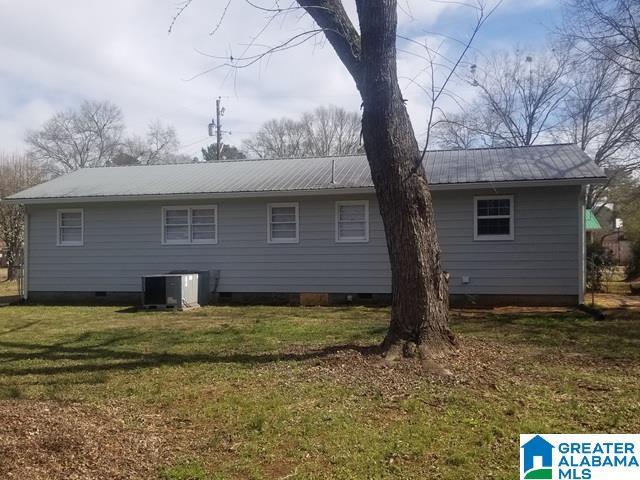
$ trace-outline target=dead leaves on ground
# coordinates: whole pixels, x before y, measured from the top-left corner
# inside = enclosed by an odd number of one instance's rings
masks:
[[[0,401],[0,478],[7,479],[15,478],[32,480],[117,479],[149,478],[157,476],[159,465],[166,463],[173,455],[167,427],[159,416],[134,413],[121,406],[108,405],[97,407],[86,405],[24,400]]]

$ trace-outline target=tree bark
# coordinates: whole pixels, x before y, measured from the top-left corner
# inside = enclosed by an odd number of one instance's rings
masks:
[[[456,341],[449,327],[447,280],[441,268],[440,255],[431,196],[421,163],[421,154],[398,82],[396,56],[397,0],[356,0],[361,35],[355,31],[338,0],[317,0],[312,2],[299,0],[319,25],[327,30],[327,37],[354,79],[363,101],[363,114],[362,127],[364,143],[384,225],[392,273],[392,314],[389,329],[383,344],[386,357],[391,360],[412,354],[416,347],[423,360],[437,362],[438,358],[452,349]]]

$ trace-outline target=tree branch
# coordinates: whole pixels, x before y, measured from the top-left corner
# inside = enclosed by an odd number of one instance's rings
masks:
[[[360,89],[362,81],[361,46],[360,36],[348,16],[340,0],[297,0],[298,4],[310,15],[320,28],[324,30],[327,39],[334,49],[340,59],[354,79],[356,86]]]

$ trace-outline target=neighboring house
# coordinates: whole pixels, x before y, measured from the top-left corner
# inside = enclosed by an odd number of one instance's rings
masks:
[[[365,155],[340,157],[235,161],[173,165],[90,168],[71,173],[11,196],[8,201],[27,205],[26,277],[28,297],[34,301],[101,298],[110,301],[137,301],[141,288],[140,276],[178,270],[204,270],[214,272],[211,288],[219,299],[298,302],[303,294],[313,294],[330,302],[390,300],[391,276],[384,230]],[[424,165],[431,185],[444,269],[450,273],[450,290],[453,301],[511,304],[576,304],[582,301],[584,272],[584,185],[604,181],[603,171],[575,145],[544,146],[428,152]]]

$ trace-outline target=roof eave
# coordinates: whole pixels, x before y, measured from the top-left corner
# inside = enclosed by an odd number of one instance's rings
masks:
[[[192,193],[157,194],[98,196],[21,198],[7,198],[2,201],[13,204],[22,204],[73,203],[120,202],[128,201],[201,200],[246,198],[308,196],[313,196],[368,193],[375,193],[374,187],[361,187],[326,188],[306,190],[232,192]]]
[[[282,197],[301,196],[346,195],[375,193],[374,187],[370,186],[362,187],[324,188],[305,190],[291,190],[240,192],[197,193],[155,194],[131,195],[60,197],[22,198],[5,198],[3,202],[22,205],[57,203],[85,203],[139,201],[188,200],[201,200],[247,198]],[[592,177],[589,178],[509,181],[442,184],[431,184],[430,189],[434,191],[484,189],[532,188],[530,187],[585,185],[606,182],[606,177]]]
[[[603,176],[601,177],[575,178],[567,179],[526,180],[503,181],[495,182],[478,182],[435,184],[430,184],[430,189],[434,191],[441,190],[459,190],[505,188],[535,187],[554,186],[579,186],[593,184],[599,184],[606,183],[607,178]]]

